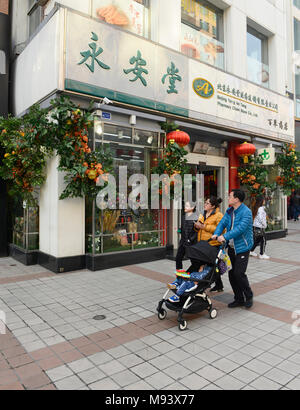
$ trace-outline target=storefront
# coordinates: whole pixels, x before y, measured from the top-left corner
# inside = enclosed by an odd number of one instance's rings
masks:
[[[135,173],[149,177],[165,145],[165,135],[160,124],[168,119],[173,121],[190,135],[191,141],[188,147],[188,162],[192,173],[202,174],[201,198],[213,194],[223,198],[222,211],[227,208],[227,198],[232,170],[228,151],[231,144],[261,138],[268,142],[293,142],[294,125],[290,115],[294,103],[281,95],[229,74],[214,67],[147,40],[138,35],[122,30],[58,5],[43,26],[18,58],[15,67],[15,114],[20,115],[36,102],[42,102],[45,107],[57,92],[66,94],[84,110],[92,99],[100,103],[99,129],[95,126],[89,142],[91,147],[109,146],[114,157],[114,174],[118,183],[120,166],[127,166],[127,180]],[[26,248],[26,257],[35,252],[38,263],[56,272],[85,268],[94,270],[164,258],[170,248],[176,248],[178,241],[179,211],[153,210],[112,209],[103,211],[89,198],[58,200],[63,188],[63,177],[57,170],[57,158],[53,158],[48,163],[46,184],[42,187],[39,198],[38,223],[34,212],[34,223],[29,222],[31,211],[16,217],[24,218],[22,228],[25,233],[35,235],[38,228],[39,236],[35,250]],[[39,63],[36,73],[32,78],[32,61],[38,53]],[[15,255],[21,252],[21,247],[16,243],[11,252]],[[41,49],[39,44],[49,44]]]
[[[9,69],[9,46],[10,42],[9,27],[10,27],[9,16],[0,12],[0,91],[0,116],[6,116],[8,113],[8,91]],[[8,249],[8,237],[7,214],[7,201],[6,184],[0,177],[0,227],[1,225],[0,234],[0,256],[6,256]],[[2,153],[0,149],[0,158],[2,158]]]

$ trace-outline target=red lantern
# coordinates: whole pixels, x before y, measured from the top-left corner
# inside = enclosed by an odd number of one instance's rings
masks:
[[[166,137],[167,143],[168,144],[172,141],[176,142],[180,147],[183,147],[189,144],[190,140],[190,138],[188,134],[183,131],[177,130],[169,133],[168,133]]]
[[[236,147],[235,151],[238,156],[243,157],[244,163],[248,163],[248,156],[252,155],[256,152],[256,148],[253,144],[246,142],[242,144],[241,144]]]

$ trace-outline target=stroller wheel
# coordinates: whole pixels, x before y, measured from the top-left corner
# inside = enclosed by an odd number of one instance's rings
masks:
[[[210,317],[211,319],[215,319],[216,318],[218,313],[216,309],[212,309],[209,313],[210,313]]]
[[[186,330],[187,326],[187,321],[184,320],[180,322],[178,328],[179,326],[179,330],[182,331]]]
[[[164,320],[166,318],[167,314],[166,310],[162,309],[162,310],[158,312],[158,316],[159,320]]]

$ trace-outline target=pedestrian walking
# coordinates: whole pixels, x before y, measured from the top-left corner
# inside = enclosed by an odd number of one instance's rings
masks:
[[[183,259],[185,255],[186,247],[192,245],[197,242],[197,233],[194,228],[195,221],[198,219],[195,213],[195,206],[193,209],[188,201],[187,203],[186,201],[185,206],[184,214],[182,218],[181,229],[181,237],[179,245],[176,256],[176,272],[180,273],[185,272],[183,269]]]
[[[207,198],[204,204],[204,212],[199,216],[198,220],[195,224],[195,228],[198,232],[197,237],[197,241],[208,241],[212,236],[216,228],[223,217],[223,215],[220,211],[220,205],[223,199],[212,196]],[[202,264],[201,261],[191,259],[192,264],[186,271],[190,273],[194,272],[198,272]],[[215,286],[210,291],[223,291],[223,284],[220,276],[218,276],[216,280]],[[219,246],[219,242],[215,240],[210,242],[210,246]]]
[[[257,253],[253,252],[258,245],[260,246],[260,250],[259,259],[270,259],[270,257],[265,254],[266,244],[266,238],[265,229],[267,226],[267,217],[265,209],[265,201],[264,197],[257,197],[252,213],[253,217],[253,230],[254,244],[250,252],[250,256],[257,257]]]
[[[246,274],[250,251],[253,246],[253,230],[252,213],[250,209],[244,204],[245,194],[241,189],[234,189],[230,192],[229,199],[229,207],[221,221],[217,227],[212,238],[217,240],[221,243],[225,241],[229,242],[228,253],[233,267],[229,273],[229,279],[234,295],[234,301],[228,304],[228,308],[233,308],[243,306],[247,308],[251,308],[253,304],[253,293]],[[227,232],[223,236],[222,233],[225,228]]]
[[[293,211],[293,217],[294,221],[298,221],[298,217],[300,213],[300,196],[298,192],[294,191],[292,194],[290,202],[291,202]]]

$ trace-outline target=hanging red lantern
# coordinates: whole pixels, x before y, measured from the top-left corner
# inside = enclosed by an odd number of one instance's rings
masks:
[[[189,135],[185,132],[184,131],[176,130],[177,131],[173,131],[167,134],[166,138],[167,144],[172,143],[172,141],[176,143],[181,147],[183,147],[189,144],[190,140],[190,139]]]
[[[256,148],[253,144],[246,142],[242,144],[241,144],[236,147],[235,151],[238,156],[243,157],[244,163],[248,163],[248,156],[252,155],[256,152]]]

